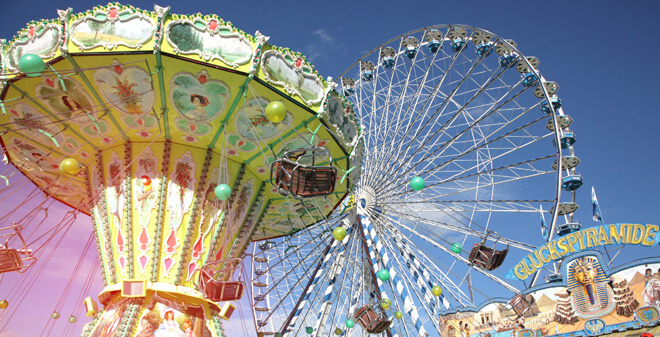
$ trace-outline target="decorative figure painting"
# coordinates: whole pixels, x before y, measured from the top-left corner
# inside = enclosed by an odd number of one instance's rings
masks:
[[[67,90],[63,89],[59,80],[54,78],[44,77],[42,83],[36,86],[35,91],[37,96],[39,96],[42,103],[59,119],[64,121],[68,124],[79,127],[86,135],[94,136],[104,134],[110,129],[104,120],[99,119],[101,109],[96,109],[89,95],[84,91],[79,83],[69,77],[62,80]]]
[[[212,336],[211,332],[205,324],[204,313],[202,307],[192,306],[186,306],[159,297],[155,294],[150,302],[145,307],[149,310],[142,316],[136,337],[183,337]]]
[[[174,75],[170,83],[170,99],[175,110],[179,115],[174,122],[176,127],[186,134],[182,137],[189,142],[196,142],[198,136],[202,136],[211,132],[212,128],[210,122],[215,119],[224,111],[230,96],[230,91],[228,86],[224,82],[210,79],[205,70],[195,75],[183,72]]]
[[[8,148],[11,157],[27,167],[49,172],[59,172],[59,163],[44,151],[23,140],[13,139]]]
[[[599,262],[595,257],[588,256],[572,260],[568,266],[568,289],[572,294],[572,304],[576,311],[576,315],[581,318],[587,319],[604,315],[614,309],[614,303],[612,300],[612,291],[608,284],[609,280],[602,269]]]
[[[198,235],[192,250],[192,255],[188,267],[188,277],[191,278],[194,270],[200,267],[199,262],[205,252],[208,248],[204,246],[204,239],[210,234],[211,230],[218,222],[226,201],[219,201],[214,192],[214,187],[221,183],[231,181],[229,176],[221,178],[221,171],[229,171],[225,168],[215,167],[212,171],[203,192],[204,198],[201,210]]]
[[[137,159],[137,173],[134,179],[134,188],[136,199],[136,208],[141,228],[138,240],[138,249],[140,253],[138,260],[142,273],[144,273],[147,264],[149,260],[148,253],[151,241],[149,237],[148,227],[152,212],[156,207],[156,202],[158,198],[157,193],[160,179],[157,175],[157,166],[158,160],[150,148],[146,148]]]
[[[167,275],[173,265],[173,256],[179,244],[176,233],[182,223],[184,215],[188,213],[193,202],[196,183],[195,174],[197,169],[197,165],[191,153],[187,151],[179,158],[175,160],[173,173],[168,184],[167,201],[168,199],[167,209],[169,212],[169,221],[171,230],[165,242],[166,247],[165,253],[167,257],[162,261]]]

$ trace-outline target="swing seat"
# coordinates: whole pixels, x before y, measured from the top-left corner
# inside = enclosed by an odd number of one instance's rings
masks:
[[[382,315],[379,315],[370,305],[366,305],[357,310],[355,316],[356,322],[370,334],[378,334],[384,332],[390,325],[392,321],[391,319],[389,320]]]
[[[535,303],[534,297],[530,295],[521,295],[519,294],[514,297],[509,303],[518,317],[522,317],[526,312],[530,310],[531,306]]]
[[[23,262],[21,257],[16,249],[2,248],[0,251],[0,273],[12,272],[21,270],[23,267]]]
[[[271,183],[278,188],[282,195],[293,195],[294,197],[305,198],[320,196],[325,196],[333,193],[337,177],[337,169],[332,166],[314,166],[314,162],[321,156],[329,158],[328,163],[333,162],[326,148],[311,148],[294,151],[287,151],[282,158],[274,162],[271,166]],[[312,160],[312,165],[304,165],[300,161],[306,158]]]
[[[245,288],[245,283],[240,280],[240,272],[239,270],[238,280],[234,281],[231,279],[235,270],[239,269],[241,265],[241,259],[233,259],[231,260],[219,261],[210,263],[197,270],[195,270],[200,272],[198,280],[197,287],[204,295],[208,299],[214,302],[236,301],[242,298]],[[221,264],[222,263],[230,263],[230,266],[215,273],[209,270],[211,265]],[[228,280],[217,280],[213,277],[224,279]],[[236,266],[232,267],[235,262]]]
[[[494,249],[478,243],[473,245],[468,259],[472,263],[487,270],[491,271],[499,267],[503,262],[508,252],[508,248],[500,251]]]
[[[0,244],[0,274],[15,271],[21,273],[25,272],[37,259],[32,254],[32,250],[28,248],[26,243],[21,234],[22,227],[16,224],[12,224],[11,226],[0,228],[0,238],[7,238],[3,244]],[[14,239],[18,239],[21,248],[17,249],[11,248],[9,242]]]

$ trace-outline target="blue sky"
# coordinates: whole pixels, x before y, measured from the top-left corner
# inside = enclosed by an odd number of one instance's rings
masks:
[[[546,78],[557,82],[564,109],[574,120],[572,128],[577,135],[576,152],[581,161],[579,169],[585,179],[585,186],[578,192],[578,220],[590,224],[591,213],[589,187],[595,185],[606,222],[660,223],[659,193],[660,177],[655,173],[660,163],[660,148],[658,99],[660,67],[655,59],[660,52],[657,34],[660,29],[660,1],[558,1],[542,2],[520,1],[296,1],[213,1],[209,2],[171,1],[158,4],[162,6],[170,5],[173,13],[214,13],[250,34],[258,30],[271,38],[270,43],[305,53],[323,76],[337,76],[363,54],[395,36],[425,26],[444,23],[459,23],[481,27],[505,38],[514,39],[523,53],[540,58],[540,70]],[[0,38],[9,39],[30,20],[57,17],[56,9],[73,8],[74,12],[85,11],[94,5],[88,1],[4,1],[0,8]],[[34,323],[16,318],[0,336],[38,336],[45,324],[36,316],[26,315],[27,310],[16,315],[30,316]],[[56,277],[54,272],[50,288],[55,292],[66,282],[66,276]],[[78,240],[85,241],[86,221],[79,221]],[[133,1],[133,6],[153,10],[153,2]],[[12,283],[8,276],[0,285],[0,298]],[[73,262],[77,259],[76,251],[71,251]],[[31,305],[38,307],[37,298]],[[66,265],[66,257],[59,263]]]

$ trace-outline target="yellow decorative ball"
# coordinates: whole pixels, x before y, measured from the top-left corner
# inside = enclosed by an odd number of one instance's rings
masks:
[[[270,122],[274,123],[278,123],[284,120],[286,116],[286,109],[283,103],[279,101],[272,101],[266,106],[265,113],[266,117]]]
[[[72,175],[76,175],[80,171],[80,167],[79,163],[76,159],[72,158],[66,158],[60,162],[59,167],[60,171]]]
[[[4,309],[8,307],[8,301],[6,300],[0,300],[0,309]]]

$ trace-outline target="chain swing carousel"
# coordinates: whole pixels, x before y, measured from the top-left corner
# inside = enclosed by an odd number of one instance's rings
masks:
[[[161,329],[175,336],[186,334],[224,336],[221,319],[230,317],[236,301],[247,293],[242,259],[250,242],[303,231],[312,224],[332,231],[328,217],[352,188],[359,170],[355,166],[360,129],[353,110],[328,110],[327,98],[345,99],[333,90],[335,84],[322,78],[300,53],[268,44],[267,36],[247,34],[214,15],[172,15],[167,7],[154,6],[154,12],[114,3],[74,15],[70,9],[58,12],[59,19],[32,22],[2,47],[1,139],[7,162],[44,192],[46,199],[59,201],[90,217],[105,287],[97,298],[104,308],[98,312],[92,299],[86,301],[93,320],[83,328],[83,336],[133,336]],[[3,246],[1,257],[3,272],[22,271],[35,259],[46,264],[48,257],[25,246],[16,250]],[[11,228],[20,236],[20,222]]]

